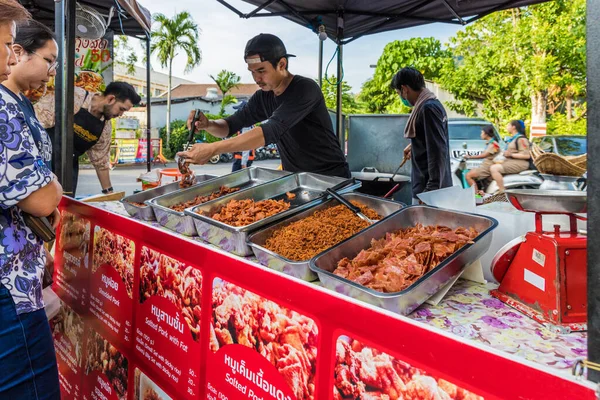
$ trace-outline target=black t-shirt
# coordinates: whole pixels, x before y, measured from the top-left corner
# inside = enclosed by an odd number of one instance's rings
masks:
[[[296,75],[282,94],[277,96],[271,91],[258,90],[250,99],[244,107],[226,119],[229,126],[230,136],[244,127],[266,120],[261,126],[265,137],[265,144],[277,143],[284,170],[294,172],[312,172],[330,176],[350,177],[349,168],[333,130],[332,123],[328,113],[322,93],[317,83],[310,79]]]
[[[452,186],[452,182],[449,149],[448,118],[444,108],[439,100],[433,99],[425,102],[416,118],[416,137],[411,139],[412,149],[411,159],[412,163],[411,179],[414,199],[420,193]]]

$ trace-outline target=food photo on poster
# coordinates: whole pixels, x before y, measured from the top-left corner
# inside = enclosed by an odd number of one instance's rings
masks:
[[[347,336],[340,336],[337,341],[335,358],[333,400],[410,400],[484,400],[484,398],[457,386],[443,379],[435,378],[423,370],[414,367],[400,359],[394,357],[379,349]]]
[[[61,213],[61,218],[55,256],[55,261],[56,265],[54,279],[54,289],[61,298],[77,311],[82,312],[86,311],[88,300],[88,278],[90,258],[89,254],[90,248],[90,237],[91,225],[89,220],[78,216],[63,209]]]
[[[260,296],[234,284],[215,277],[213,284],[212,307],[212,318],[210,336],[210,350],[217,355],[227,351],[229,347],[241,346],[253,350],[250,354],[259,355],[271,365],[271,372],[276,372],[289,387],[281,393],[288,392],[298,400],[315,399],[316,369],[319,329],[314,320]],[[248,372],[252,367],[259,371],[254,360],[237,360],[225,355],[223,363],[227,363],[227,367],[239,372],[236,366],[245,365],[244,361],[248,363]],[[245,377],[251,383],[256,381],[241,372],[238,376]],[[262,392],[260,383],[257,392]]]
[[[84,367],[86,383],[84,386],[84,398],[95,398],[99,392],[103,394],[110,400],[127,400],[129,363],[127,358],[112,344],[93,329],[88,329],[85,352],[86,354],[86,359]]]
[[[182,315],[194,340],[199,341],[201,314],[202,286],[202,274],[198,269],[178,261],[147,247],[143,247],[141,252],[140,287],[140,300],[141,304],[153,296],[158,296],[168,299]]]
[[[135,311],[136,326],[134,338],[134,351],[137,357],[143,361],[148,371],[152,373],[152,377],[159,379],[159,383],[166,382],[169,388],[178,394],[177,399],[195,399],[200,389],[200,368],[202,364],[200,356],[200,336],[202,287],[203,281],[201,271],[197,268],[179,261],[144,245],[141,250],[139,280],[139,306]]]
[[[122,346],[129,349],[132,343],[133,325],[133,299],[134,277],[135,245],[134,241],[97,225],[94,230],[92,261],[92,269],[89,282],[89,312],[93,318],[89,319],[96,329],[117,345]]]
[[[146,375],[140,369],[136,368],[134,374],[134,379],[135,391],[134,400],[175,400],[175,399],[167,395],[163,389],[161,388]]]
[[[83,336],[84,332],[84,323],[83,318],[61,300],[61,306],[58,313],[50,322],[54,343],[57,358],[60,388],[63,398],[80,399],[81,394],[82,360],[84,340]]]

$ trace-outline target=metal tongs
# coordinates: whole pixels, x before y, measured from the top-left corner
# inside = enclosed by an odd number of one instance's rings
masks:
[[[326,193],[338,201],[349,209],[358,216],[358,217],[367,222],[371,225],[379,221],[377,220],[373,220],[369,218],[361,212],[360,208],[354,205],[337,192],[335,188],[330,188],[326,189]]]
[[[182,188],[186,188],[191,186],[195,184],[195,175],[193,171],[190,167],[186,159],[182,157],[176,156],[176,161],[180,172],[183,176],[179,186]],[[193,142],[194,134],[195,136],[196,127],[195,125],[198,120],[202,114],[202,110],[196,109],[195,112],[194,117],[191,123],[188,139],[184,146],[184,151],[187,151]]]

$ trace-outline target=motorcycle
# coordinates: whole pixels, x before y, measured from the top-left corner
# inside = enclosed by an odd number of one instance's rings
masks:
[[[536,170],[528,170],[517,174],[503,175],[505,189],[539,189],[545,181]],[[467,165],[467,161],[464,157],[460,159],[455,171],[455,176],[457,176],[463,188],[467,188],[469,187],[466,176],[469,171]],[[498,192],[498,185],[493,179],[490,178],[476,181],[477,188],[487,194],[494,194]]]

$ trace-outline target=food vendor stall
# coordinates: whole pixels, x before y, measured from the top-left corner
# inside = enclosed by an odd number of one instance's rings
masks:
[[[120,201],[89,205],[65,198],[60,206],[62,223],[58,233],[54,289],[65,304],[52,324],[57,352],[61,386],[65,398],[148,399],[553,399],[595,399],[597,384],[570,374],[575,362],[599,351],[586,343],[597,335],[597,296],[588,298],[589,332],[555,332],[491,296],[489,285],[459,279],[440,302],[424,303],[485,252],[498,221],[492,218],[422,206],[409,206],[357,193],[357,182],[306,174],[292,174],[253,167],[224,177],[196,176],[194,185],[182,190],[177,183],[143,192]],[[332,187],[367,215],[366,221],[326,194]],[[591,102],[598,101],[600,76],[589,74]],[[410,259],[400,272],[372,264],[389,256],[398,258],[387,266],[395,267]],[[402,274],[403,284],[390,287],[384,277],[391,273]],[[600,129],[600,122],[590,106],[590,131]],[[590,263],[588,282],[597,282],[597,264]],[[594,207],[590,201],[590,240],[594,241]],[[591,60],[597,60],[600,47],[588,46]],[[588,19],[598,15],[600,11],[590,6]],[[593,38],[600,39],[600,27],[594,27]],[[591,174],[590,191],[596,186]]]
[[[57,75],[47,90],[52,90],[55,100],[55,128],[51,138],[53,145],[53,161],[54,171],[66,192],[72,192],[73,186],[73,114],[74,110],[73,97],[75,85],[91,91],[102,90],[112,79],[112,66],[113,62],[112,47],[113,35],[127,35],[146,41],[147,99],[146,143],[151,143],[150,126],[151,117],[149,101],[151,97],[150,72],[150,41],[151,13],[134,0],[88,0],[84,1],[68,0],[37,0],[20,2],[30,11],[34,19],[52,28],[55,32],[59,49],[57,62],[65,67],[57,69]],[[151,168],[152,146],[146,146],[146,161],[149,172]]]

